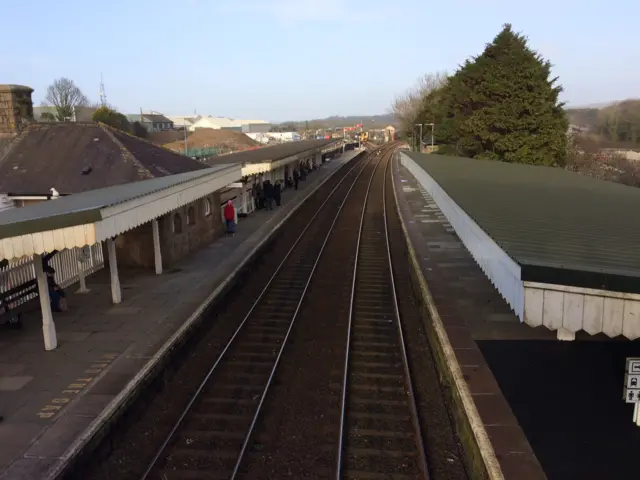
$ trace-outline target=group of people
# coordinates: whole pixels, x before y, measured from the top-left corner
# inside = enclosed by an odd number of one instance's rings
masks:
[[[282,190],[285,188],[293,188],[298,191],[299,182],[304,181],[309,173],[318,167],[315,163],[308,161],[298,165],[298,167],[293,169],[292,175],[284,179],[284,187],[281,180],[277,180],[272,184],[270,180],[258,181],[253,185],[251,194],[256,210],[273,210],[275,204],[278,208],[282,203]],[[224,217],[227,228],[227,234],[234,235],[236,226],[236,209],[230,199],[224,207]]]
[[[252,188],[252,195],[256,210],[259,209],[273,210],[273,205],[275,201],[276,206],[281,206],[282,185],[279,179],[273,185],[270,180],[266,180],[261,183],[259,182],[254,184]]]

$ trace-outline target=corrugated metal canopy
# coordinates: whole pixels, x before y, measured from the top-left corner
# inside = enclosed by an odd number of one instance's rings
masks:
[[[46,201],[22,208],[14,208],[0,212],[0,239],[19,236],[41,231],[59,229],[96,222],[101,219],[100,211],[105,208],[125,202],[197,179],[218,174],[224,174],[228,170],[234,170],[234,166],[224,166],[224,165],[185,173],[98,189],[76,194],[60,197],[54,200]]]
[[[321,139],[319,140],[306,140],[269,146],[259,148],[251,150],[213,157],[207,161],[210,165],[231,164],[260,163],[273,162],[291,156],[303,153],[314,149],[323,147],[335,141],[331,139]]]
[[[532,267],[529,272],[535,272],[537,267],[580,272],[593,278],[589,281],[608,283],[607,276],[622,276],[629,279],[640,277],[640,189],[595,179],[561,169],[406,152],[410,157],[433,178],[460,207],[513,259],[523,267]],[[635,287],[623,290],[636,291]]]

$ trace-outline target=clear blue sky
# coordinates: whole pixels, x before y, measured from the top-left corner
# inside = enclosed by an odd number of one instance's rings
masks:
[[[421,74],[443,70],[452,71],[469,56],[480,53],[507,21],[529,37],[531,46],[551,60],[565,90],[564,99],[571,104],[590,104],[640,95],[640,67],[638,60],[640,1],[620,0],[613,6],[598,7],[598,3],[581,0],[540,0],[533,2],[506,0],[267,0],[112,0],[100,2],[93,0],[24,0],[4,3],[0,11],[3,18],[0,39],[2,45],[17,45],[17,50],[0,54],[0,83],[27,84],[35,89],[34,101],[39,104],[49,83],[61,75],[73,79],[93,101],[98,99],[100,74],[104,76],[108,101],[126,113],[152,109],[171,114],[197,113],[280,121],[338,115],[386,113],[394,96],[409,87]]]

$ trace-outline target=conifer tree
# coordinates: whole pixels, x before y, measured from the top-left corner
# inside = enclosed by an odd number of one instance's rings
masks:
[[[446,102],[446,116],[455,126],[455,139],[458,152],[465,156],[521,163],[548,165],[564,165],[566,160],[568,123],[562,104],[557,100],[563,88],[557,84],[557,78],[550,78],[551,64],[529,48],[525,37],[513,31],[508,23],[481,55],[466,62],[450,80]]]

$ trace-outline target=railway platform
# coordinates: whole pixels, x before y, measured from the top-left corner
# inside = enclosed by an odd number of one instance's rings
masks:
[[[450,402],[460,437],[472,459],[471,478],[488,470],[489,478],[522,479],[574,479],[606,477],[614,464],[616,478],[631,478],[635,473],[633,448],[640,439],[640,431],[632,420],[632,408],[622,400],[625,358],[640,356],[640,346],[628,338],[634,336],[633,293],[625,294],[630,303],[622,309],[606,308],[601,311],[598,329],[597,315],[586,315],[600,296],[617,295],[612,287],[606,292],[583,287],[565,287],[564,310],[554,311],[552,298],[542,311],[541,321],[536,323],[533,309],[527,307],[540,283],[524,281],[524,319],[515,313],[499,283],[493,284],[461,240],[469,232],[448,222],[457,215],[450,210],[444,215],[444,198],[434,199],[435,186],[425,187],[418,169],[410,170],[397,161],[394,165],[394,185],[406,238],[410,246],[415,283],[419,288],[425,314],[430,317],[430,340],[435,349],[441,373],[449,387]],[[466,200],[462,193],[473,189],[474,174],[466,170],[468,182],[463,191],[448,189],[447,194]],[[596,229],[605,224],[615,232],[615,219],[606,224],[596,213],[592,223]],[[533,226],[533,236],[522,236],[522,241],[541,236],[543,226]],[[594,251],[593,260],[604,262],[612,258]],[[522,225],[508,219],[510,231],[519,232]],[[573,330],[562,339],[558,323]],[[452,180],[434,168],[433,172],[442,175],[438,183]],[[576,219],[571,228],[587,228]],[[495,239],[500,222],[494,220]],[[560,291],[543,294],[552,297],[559,295]],[[617,187],[594,185],[592,189]],[[578,304],[581,308],[577,316],[573,311]],[[501,179],[503,187],[510,184],[508,180]],[[519,245],[513,242],[508,245],[515,250]],[[567,253],[567,262],[576,259]]]
[[[541,329],[535,329],[522,325],[476,263],[433,200],[408,170],[396,162],[394,166],[394,179],[398,204],[409,241],[413,248],[432,300],[430,315],[437,311],[438,319],[434,319],[434,329],[441,327],[439,332],[432,332],[432,336],[441,335],[440,343],[447,343],[449,348],[443,348],[440,354],[444,363],[451,365],[447,381],[455,390],[469,393],[467,398],[462,394],[454,408],[458,425],[467,423],[468,432],[485,463],[494,467],[496,471],[502,470],[505,478],[524,479],[545,478],[539,463],[499,387],[476,342],[485,339],[531,339],[554,338],[553,332]],[[474,423],[478,423],[481,429],[474,431]],[[482,438],[482,430],[486,431],[488,438]]]
[[[68,292],[69,311],[55,315],[60,348],[49,352],[42,350],[41,325],[38,310],[23,316],[24,330],[2,332],[0,360],[0,414],[5,418],[0,424],[0,479],[52,479],[96,436],[109,425],[118,412],[136,392],[143,380],[175,345],[179,344],[193,325],[197,324],[207,306],[229,284],[244,265],[295,210],[340,167],[357,155],[359,151],[350,151],[326,164],[302,182],[298,191],[288,190],[283,194],[283,206],[271,212],[259,211],[240,221],[235,236],[220,238],[162,275],[136,270],[121,270],[121,289],[128,292],[120,304],[112,305],[109,294],[109,271],[102,270],[86,278],[90,293],[78,294]]]

